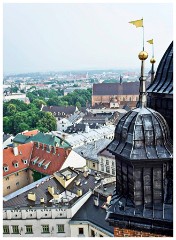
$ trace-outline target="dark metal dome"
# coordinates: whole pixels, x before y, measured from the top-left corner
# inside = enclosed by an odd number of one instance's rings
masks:
[[[148,88],[147,91],[149,93],[154,93],[169,94],[173,94],[173,41],[169,46],[162,58],[158,67],[154,81],[151,84]]]
[[[120,156],[130,160],[151,159],[167,159],[172,157],[172,144],[170,138],[169,129],[167,123],[161,114],[149,108],[141,107],[143,108],[137,108],[130,111],[121,118],[116,127],[114,140],[110,144],[108,147],[109,151],[117,156]]]

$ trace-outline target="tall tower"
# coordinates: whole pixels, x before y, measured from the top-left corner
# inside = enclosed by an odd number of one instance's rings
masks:
[[[150,236],[157,235],[155,236],[166,235],[172,236],[173,232],[173,226],[172,211],[173,207],[172,202],[172,153],[172,143],[170,136],[169,128],[166,121],[161,114],[150,108],[146,107],[147,103],[146,90],[146,79],[144,75],[144,63],[148,56],[147,52],[141,51],[138,56],[141,61],[141,70],[139,96],[139,107],[132,110],[127,113],[121,118],[116,127],[114,140],[109,145],[107,149],[115,156],[116,162],[116,187],[107,214],[106,220],[117,229],[123,230],[124,235],[128,236],[128,232],[127,229],[129,229],[139,236],[147,236],[146,233]]]

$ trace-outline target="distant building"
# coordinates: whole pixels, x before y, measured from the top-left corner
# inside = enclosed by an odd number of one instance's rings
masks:
[[[47,112],[51,112],[56,119],[57,123],[57,131],[64,131],[70,126],[80,119],[81,122],[82,117],[76,106],[66,106],[68,107],[60,106],[42,106],[42,109],[40,110]]]
[[[9,95],[4,95],[3,98],[4,103],[5,102],[9,101],[13,99],[18,100],[20,100],[28,104],[31,102],[29,100],[27,96],[26,98],[26,94],[18,93],[13,93]]]
[[[64,90],[64,96],[65,96],[70,93],[74,92],[76,90],[87,90],[87,87],[70,87],[65,89]]]
[[[99,158],[98,156],[100,151],[107,147],[108,145],[111,141],[110,139],[106,139],[102,138],[104,139],[94,140],[93,142],[87,143],[83,145],[76,148],[74,148],[74,151],[86,159],[86,164],[89,168],[94,170],[99,171],[106,173],[110,175],[112,174],[113,176],[115,173],[115,164],[114,167],[114,171],[108,171],[108,167],[107,169],[107,173],[105,168],[103,171],[101,171]],[[108,161],[108,165],[106,161],[106,163],[110,168],[109,163]]]
[[[114,155],[107,151],[105,146],[105,148],[100,151],[97,155],[98,155],[99,168],[98,171],[109,174],[115,176],[116,176],[116,163],[115,165],[116,161]]]
[[[79,131],[68,134],[68,133],[56,131],[52,131],[53,136],[55,136],[67,142],[72,148],[73,149],[80,146],[90,143],[94,144],[94,142],[100,139],[113,139],[115,126],[111,125],[105,126],[101,126],[100,128],[96,129],[90,129],[88,124],[87,123],[85,130],[85,132],[79,132]]]
[[[123,82],[122,84],[120,83],[105,83],[93,84],[92,99],[92,106],[94,106],[97,104],[102,104],[106,107],[112,107],[119,108],[117,107],[123,105],[127,102],[129,102],[130,106],[131,107],[135,107],[138,100],[139,88],[139,82]]]

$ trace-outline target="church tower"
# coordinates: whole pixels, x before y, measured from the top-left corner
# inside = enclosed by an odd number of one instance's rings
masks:
[[[115,227],[115,231],[119,230],[121,234],[116,233],[115,236],[131,236],[130,231],[136,236],[154,236],[165,235],[172,236],[173,232],[173,227],[172,212],[173,208],[172,201],[172,154],[173,148],[168,125],[165,119],[159,112],[147,107],[146,79],[144,75],[144,63],[148,56],[147,52],[141,51],[138,56],[141,61],[141,69],[139,103],[138,107],[128,112],[121,118],[116,127],[114,140],[110,143],[107,149],[115,156],[116,162],[116,187],[107,214],[106,220]]]

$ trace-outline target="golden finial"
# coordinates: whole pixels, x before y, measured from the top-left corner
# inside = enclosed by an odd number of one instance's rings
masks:
[[[150,63],[154,64],[156,62],[155,58],[151,58],[150,61]]]
[[[145,51],[141,51],[138,56],[140,60],[146,60],[148,57],[148,53]]]

